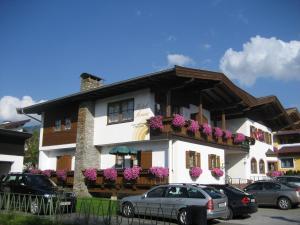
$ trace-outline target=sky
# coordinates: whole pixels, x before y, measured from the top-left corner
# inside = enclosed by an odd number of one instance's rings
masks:
[[[195,1],[181,1],[177,0],[167,1],[98,1],[54,0],[48,1],[30,0],[26,1],[0,0],[0,121],[22,119],[23,117],[15,113],[15,109],[80,91],[80,73],[87,72],[104,78],[106,84],[157,71],[177,65],[223,72],[239,86],[255,96],[276,95],[285,107],[300,107],[300,1],[260,0],[243,1],[229,0]]]

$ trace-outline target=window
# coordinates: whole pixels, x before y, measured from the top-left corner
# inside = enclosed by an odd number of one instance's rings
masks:
[[[218,156],[214,154],[209,154],[208,156],[208,160],[209,170],[212,170],[214,168],[220,168],[220,156]]]
[[[111,124],[125,122],[133,121],[134,117],[134,100],[132,99],[128,99],[130,100],[127,100],[111,103],[108,104],[108,124]]]
[[[120,168],[124,168],[125,166],[125,156],[123,155],[116,155],[116,161],[115,168],[118,168],[116,169]]]
[[[188,192],[189,198],[196,198],[205,199],[205,197],[201,191],[195,188],[188,188]]]
[[[166,187],[159,187],[155,189],[150,191],[149,193],[148,191],[147,197],[150,198],[155,198],[164,197],[166,189]]]
[[[281,186],[280,185],[275,183],[268,182],[264,184],[264,189],[267,190],[280,190],[281,188]]]
[[[261,174],[265,174],[265,164],[263,160],[261,159],[259,162],[259,173]]]
[[[294,163],[293,158],[282,158],[281,161],[281,168],[294,168]]]
[[[188,198],[188,193],[186,188],[184,187],[171,187],[167,190],[166,197],[169,198]]]
[[[263,188],[263,183],[256,183],[251,185],[246,188],[246,191],[257,190],[262,190]]]
[[[61,120],[55,120],[55,124],[54,131],[61,131]]]
[[[194,167],[201,167],[201,157],[200,153],[198,153],[194,151],[186,151],[186,168],[189,168],[187,169]]]
[[[251,161],[251,173],[257,173],[257,162],[255,158],[252,158]]]
[[[70,130],[71,128],[71,119],[70,118],[66,118],[65,121],[65,128],[64,126],[65,130]]]
[[[214,199],[218,199],[223,198],[223,195],[217,190],[213,188],[207,187],[203,188],[203,189],[210,197]]]

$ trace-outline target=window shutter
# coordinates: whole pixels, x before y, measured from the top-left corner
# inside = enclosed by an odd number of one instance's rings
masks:
[[[201,157],[200,153],[196,153],[196,166],[201,168]]]
[[[212,159],[213,155],[211,154],[209,154],[208,157],[208,165],[210,171],[212,168]]]
[[[150,169],[148,168],[152,167],[152,151],[141,151],[141,156],[140,154],[141,162],[140,164],[142,169]]]
[[[220,168],[220,156],[216,156],[216,167],[219,168]]]
[[[185,156],[186,154],[186,168],[188,168],[189,170],[190,166],[190,151],[186,151]]]

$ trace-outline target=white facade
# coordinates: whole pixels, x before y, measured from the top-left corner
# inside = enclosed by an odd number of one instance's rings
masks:
[[[24,157],[22,156],[10,155],[0,154],[0,172],[1,170],[3,174],[7,174],[9,172],[22,172],[23,168],[23,163]],[[2,175],[1,173],[0,175]]]

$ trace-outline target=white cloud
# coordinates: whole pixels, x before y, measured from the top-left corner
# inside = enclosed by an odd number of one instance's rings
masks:
[[[242,84],[249,86],[254,84],[257,78],[268,77],[280,80],[300,80],[300,41],[293,40],[289,42],[285,42],[274,37],[268,38],[257,36],[251,38],[250,41],[244,44],[242,51],[236,51],[231,48],[226,51],[220,61],[220,69],[231,78],[237,80]]]
[[[168,54],[167,57],[168,62],[168,66],[176,65],[183,66],[189,65],[194,63],[194,60],[188,56],[187,56],[180,54]]]
[[[202,46],[206,49],[210,49],[211,47],[211,45],[207,43]]]
[[[40,102],[35,101],[29,96],[24,96],[20,99],[12,96],[5,96],[0,99],[0,122],[3,121],[15,121],[19,120],[28,119],[29,118],[24,115],[17,114],[16,109],[17,108],[21,108],[25,107],[38,103],[42,102],[45,100],[38,101]],[[35,117],[39,119],[41,118],[37,115],[35,115]]]

